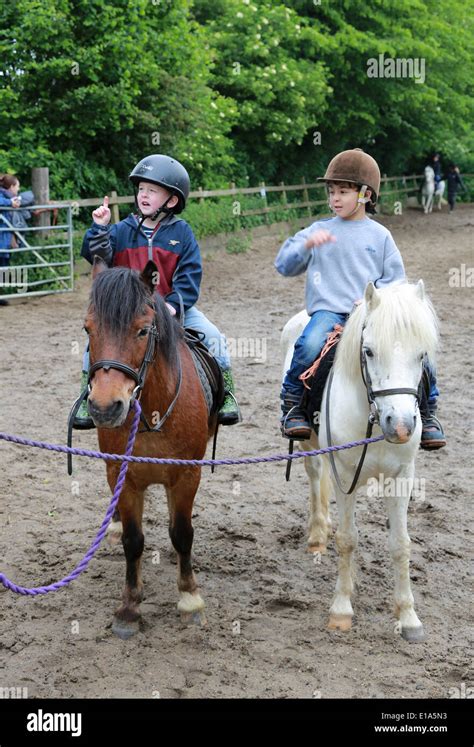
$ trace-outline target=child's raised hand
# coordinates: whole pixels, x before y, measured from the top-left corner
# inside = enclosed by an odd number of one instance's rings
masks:
[[[326,230],[318,230],[309,236],[304,246],[308,249],[321,245],[328,242],[336,242],[337,240],[335,236]]]
[[[96,224],[106,226],[110,222],[111,216],[111,212],[108,206],[109,200],[108,196],[104,196],[103,204],[100,207],[93,211],[92,216],[93,220]]]

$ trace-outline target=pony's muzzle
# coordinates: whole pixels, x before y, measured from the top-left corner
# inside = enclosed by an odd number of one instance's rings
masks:
[[[99,406],[97,402],[89,396],[88,405],[90,415],[96,427],[111,428],[120,426],[125,422],[129,409],[122,400],[116,400],[104,407]]]
[[[394,410],[393,407],[387,413],[383,413],[380,417],[380,426],[387,441],[400,444],[407,443],[410,439],[416,427],[417,418],[416,413],[410,414],[406,413],[402,414]]]

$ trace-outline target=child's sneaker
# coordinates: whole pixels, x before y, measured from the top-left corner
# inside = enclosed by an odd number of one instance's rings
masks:
[[[436,405],[431,405],[428,412],[424,417],[422,413],[422,430],[420,448],[427,450],[433,450],[441,448],[446,445],[446,439],[441,424],[435,415],[436,411]]]
[[[310,439],[312,430],[311,425],[305,412],[301,405],[301,397],[285,393],[282,399],[282,416],[280,420],[282,435],[287,438],[302,440]]]

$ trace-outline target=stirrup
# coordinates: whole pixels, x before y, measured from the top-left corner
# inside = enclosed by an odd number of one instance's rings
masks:
[[[290,408],[286,414],[281,419],[281,430],[283,437],[294,440],[308,440],[311,436],[311,426],[306,419],[306,415],[302,412],[299,404],[296,404]],[[286,423],[290,419],[294,410],[300,411],[300,425],[296,424],[292,427]],[[293,417],[297,417],[297,415],[293,413]]]

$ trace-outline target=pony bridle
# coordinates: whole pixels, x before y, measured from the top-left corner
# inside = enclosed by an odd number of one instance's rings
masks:
[[[420,381],[418,389],[402,387],[396,388],[373,390],[367,363],[367,357],[363,345],[363,338],[364,326],[361,333],[360,346],[360,363],[362,379],[365,385],[369,406],[369,412],[365,439],[371,438],[374,424],[380,425],[380,416],[375,398],[380,397],[401,394],[406,394],[415,396],[418,408],[421,400],[422,392],[422,377],[420,377]],[[329,459],[337,485],[343,494],[348,495],[353,492],[357,484],[364,462],[368,445],[367,443],[363,446],[363,450],[353,479],[351,485],[347,491],[343,487],[336,466],[333,452],[329,451]],[[333,369],[331,369],[328,382],[328,389],[326,399],[326,433],[328,446],[332,446],[332,439],[330,425],[330,396],[333,374]]]
[[[136,385],[132,393],[130,401],[130,409],[135,401],[140,399],[145,382],[148,367],[155,357],[157,344],[159,339],[159,335],[156,323],[156,315],[149,330],[146,351],[141,365],[138,372],[130,366],[114,359],[102,359],[96,362],[90,367],[88,377],[88,395],[91,391],[91,381],[95,372],[101,369],[107,371],[111,369],[119,370],[131,379],[135,381]],[[154,432],[161,430],[161,427],[171,414],[179,395],[180,391],[182,376],[181,364],[179,364],[177,384],[175,396],[163,417],[152,428],[148,423],[142,411],[141,419],[145,426],[147,431]],[[155,310],[155,308],[152,302],[146,301],[146,304]]]
[[[115,369],[120,371],[135,381],[136,385],[132,393],[131,400],[132,405],[136,399],[140,399],[148,367],[154,358],[158,336],[158,331],[154,320],[149,332],[146,351],[142,363],[138,372],[130,366],[114,359],[102,359],[93,364],[89,370],[88,392],[91,392],[91,380],[94,374],[98,370],[103,369],[107,371],[111,369]]]
[[[367,356],[364,350],[363,341],[363,337],[364,327],[362,331],[360,345],[360,364],[362,377],[366,390],[369,406],[369,414],[368,421],[372,424],[380,424],[380,417],[378,407],[375,399],[379,397],[404,394],[415,396],[418,409],[421,400],[422,392],[422,383],[421,376],[418,389],[404,387],[384,389],[377,390],[373,390],[371,378],[368,369]]]

